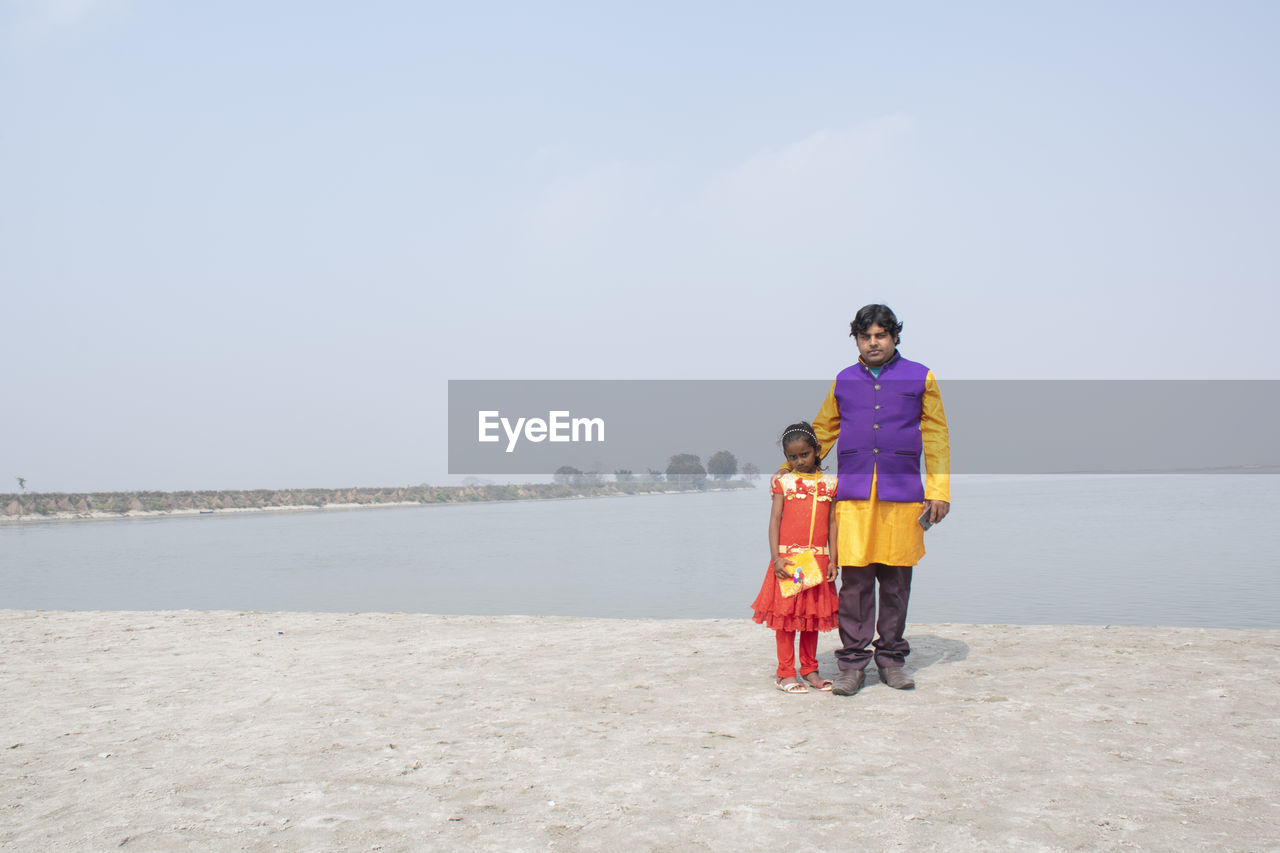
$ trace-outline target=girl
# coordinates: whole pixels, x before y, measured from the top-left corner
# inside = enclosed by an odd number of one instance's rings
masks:
[[[763,623],[776,630],[778,663],[775,686],[786,693],[808,693],[810,687],[823,691],[831,690],[832,682],[820,677],[816,655],[818,631],[829,631],[837,626],[838,597],[833,582],[838,568],[827,556],[836,553],[835,513],[830,511],[836,492],[837,478],[819,469],[819,445],[812,427],[805,421],[787,426],[780,441],[791,470],[778,472],[771,480],[772,508],[769,525],[770,564],[760,592],[752,605],[754,622]],[[796,563],[788,557],[802,551],[811,551],[826,580],[786,598],[779,582],[792,577]],[[797,630],[799,634],[800,678],[796,678],[794,646]]]

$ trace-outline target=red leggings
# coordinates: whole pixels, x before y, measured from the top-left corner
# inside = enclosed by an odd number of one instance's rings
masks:
[[[795,631],[776,630],[778,664],[777,675],[779,679],[792,678],[796,676],[795,661]],[[818,671],[819,667],[816,656],[818,635],[816,631],[801,631],[799,643],[800,671],[801,676]]]

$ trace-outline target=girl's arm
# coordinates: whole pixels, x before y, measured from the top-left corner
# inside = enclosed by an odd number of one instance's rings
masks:
[[[785,499],[782,494],[773,494],[769,525],[770,560],[776,576],[780,579],[790,577],[792,573],[787,570],[787,566],[793,565],[793,561],[784,556],[779,554],[780,538],[780,525]]]
[[[828,566],[826,580],[830,582],[835,580],[839,569],[837,533],[838,532],[837,515],[835,508],[835,501],[833,500],[830,506],[829,515],[828,546]]]

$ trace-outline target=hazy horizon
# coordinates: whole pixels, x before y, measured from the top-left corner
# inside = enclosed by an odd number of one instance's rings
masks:
[[[0,5],[0,279],[6,313],[0,491],[94,491],[336,487],[447,482],[446,385],[449,379],[827,379],[856,358],[847,324],[860,304],[884,301],[905,321],[901,350],[948,379],[1280,379],[1273,327],[1280,304],[1280,261],[1272,239],[1280,220],[1279,6],[1262,2],[1138,3],[817,4],[793,9],[761,4],[544,4],[198,5],[119,0],[11,0]],[[819,398],[807,412],[779,411],[766,428],[817,412]],[[693,452],[720,450],[715,436],[695,436]]]

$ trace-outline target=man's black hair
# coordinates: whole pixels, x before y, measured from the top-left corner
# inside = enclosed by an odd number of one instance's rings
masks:
[[[896,346],[899,342],[903,325],[896,317],[894,313],[887,305],[879,304],[869,304],[859,309],[851,323],[850,336],[855,337],[859,334],[867,332],[873,325],[878,325],[890,333]]]

